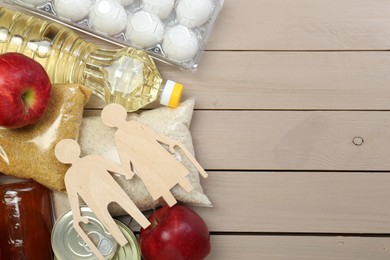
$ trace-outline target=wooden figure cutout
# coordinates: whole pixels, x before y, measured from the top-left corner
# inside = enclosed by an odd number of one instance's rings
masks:
[[[204,178],[208,175],[192,155],[181,143],[159,134],[152,129],[136,121],[126,121],[127,113],[124,107],[118,104],[110,104],[104,107],[101,116],[103,122],[110,127],[116,127],[115,138],[116,144],[122,167],[129,171],[133,170],[143,182],[154,200],[158,200],[161,196],[169,206],[173,206],[177,202],[170,190],[173,187],[178,183],[185,191],[190,192],[193,188],[185,176],[189,174],[189,170],[173,157],[171,153],[174,153],[174,147],[177,146],[182,149],[187,157],[197,168]],[[169,151],[162,146],[163,143],[169,146]]]
[[[150,223],[147,219],[131,200],[111,175],[110,172],[113,172],[124,175],[126,179],[131,179],[134,174],[131,170],[124,168],[112,161],[97,155],[90,155],[80,158],[81,153],[79,144],[75,141],[70,139],[64,139],[57,144],[55,148],[55,154],[59,161],[66,164],[72,164],[65,175],[65,183],[74,220],[73,223],[75,229],[94,253],[100,259],[104,259],[98,249],[80,227],[80,222],[88,223],[88,219],[80,214],[79,196],[80,196],[121,246],[124,246],[128,241],[122,233],[108,211],[107,207],[112,202],[116,202],[145,229]]]

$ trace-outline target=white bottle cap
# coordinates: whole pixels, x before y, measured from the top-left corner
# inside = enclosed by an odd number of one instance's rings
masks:
[[[171,107],[171,108],[175,108],[179,105],[183,90],[183,85],[180,84],[170,80],[168,80],[165,85],[161,96],[160,103],[160,104]]]

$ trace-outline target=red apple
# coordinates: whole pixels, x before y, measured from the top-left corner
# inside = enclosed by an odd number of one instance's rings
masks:
[[[210,240],[209,231],[206,224],[200,216],[192,210],[182,205],[177,204],[172,207],[166,206],[159,209],[149,217],[151,225],[145,229],[141,229],[139,241],[142,255],[144,260],[203,260],[210,252]]]
[[[51,82],[44,68],[36,61],[22,54],[16,53],[6,53],[0,55],[0,126],[8,128],[16,128],[35,123],[45,112],[51,97]]]

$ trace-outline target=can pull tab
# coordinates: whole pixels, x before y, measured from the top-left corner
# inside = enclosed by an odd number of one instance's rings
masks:
[[[91,239],[91,241],[93,241],[97,248],[103,256],[106,256],[112,253],[114,246],[112,242],[108,238],[104,236],[100,233],[96,231],[92,231],[87,234]],[[83,246],[88,252],[92,252],[92,251],[88,246],[84,240],[83,242]],[[97,244],[96,242],[97,240]]]

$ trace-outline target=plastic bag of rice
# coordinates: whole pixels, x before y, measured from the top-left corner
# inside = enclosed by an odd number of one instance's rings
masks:
[[[189,128],[195,103],[193,99],[188,99],[180,104],[175,110],[167,107],[163,107],[143,112],[139,114],[135,113],[128,114],[128,120],[135,120],[153,129],[160,134],[181,142],[195,157],[195,155],[192,138]],[[115,129],[107,126],[103,123],[100,116],[85,117],[82,122],[80,133],[79,142],[82,152],[82,156],[90,154],[94,154],[101,155],[118,163],[120,162],[114,138]],[[190,205],[211,207],[212,205],[209,199],[204,193],[201,185],[198,171],[186,156],[178,149],[174,155],[190,172],[187,178],[193,187],[192,191],[188,193],[177,185],[170,190],[177,200]],[[147,210],[156,206],[159,202],[153,200],[142,181],[136,175],[130,180],[126,180],[121,176],[113,175],[116,180],[125,191],[140,210]],[[70,209],[66,193],[54,192],[54,200],[57,217]],[[120,207],[113,203],[109,209],[111,215],[118,216],[126,214]]]

